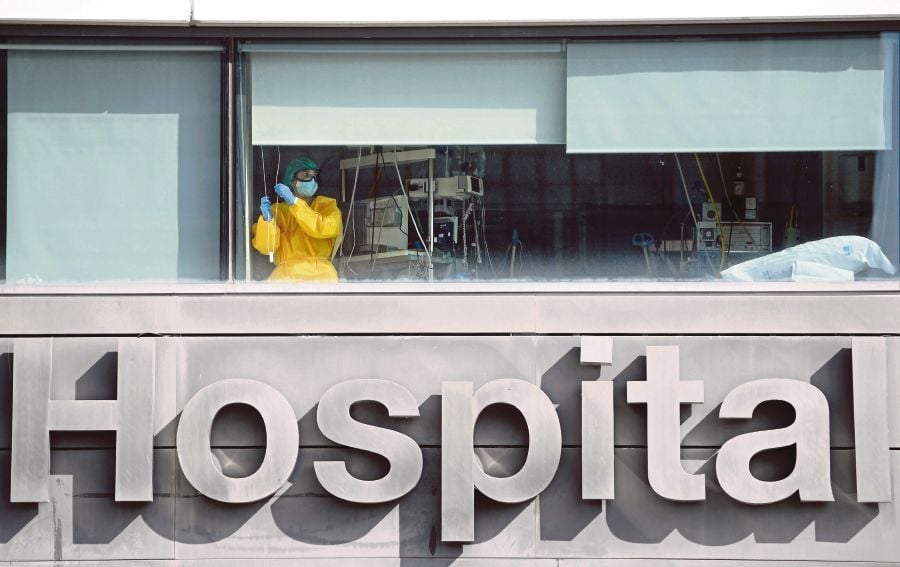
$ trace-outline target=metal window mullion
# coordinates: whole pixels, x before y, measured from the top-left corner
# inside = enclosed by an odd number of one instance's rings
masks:
[[[235,200],[236,196],[235,153],[237,147],[235,132],[236,87],[235,74],[236,41],[232,38],[226,40],[223,56],[223,90],[222,123],[223,141],[222,177],[221,246],[222,279],[232,283],[235,277],[234,270],[236,249],[235,226]]]

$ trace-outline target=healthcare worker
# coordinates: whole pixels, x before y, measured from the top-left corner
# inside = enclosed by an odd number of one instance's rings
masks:
[[[317,180],[319,169],[317,164],[309,158],[303,157],[291,161],[288,165],[282,183],[273,188],[282,201],[273,205],[266,195],[261,200],[261,215],[252,228],[253,247],[262,254],[274,253],[275,268],[268,280],[296,280],[337,281],[337,273],[331,261],[333,248],[342,231],[341,213],[334,198],[316,195],[318,188]]]

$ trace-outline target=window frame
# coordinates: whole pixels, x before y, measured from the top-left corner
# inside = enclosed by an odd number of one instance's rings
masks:
[[[240,104],[238,67],[242,42],[402,41],[542,41],[625,39],[647,40],[673,38],[807,37],[853,35],[864,33],[900,33],[900,17],[859,21],[782,21],[743,23],[651,23],[608,25],[557,25],[553,24],[478,26],[365,26],[354,28],[335,26],[306,27],[138,26],[0,24],[0,43],[34,43],[73,46],[89,44],[110,46],[136,44],[150,47],[183,45],[214,46],[220,51],[220,105],[221,125],[220,148],[220,281],[204,283],[126,284],[91,283],[63,285],[50,284],[30,285],[5,283],[6,218],[0,221],[0,274],[5,278],[0,287],[0,296],[36,295],[177,294],[392,294],[482,294],[631,293],[642,294],[665,293],[879,293],[900,291],[900,281],[894,280],[830,283],[773,282],[761,283],[709,282],[489,282],[450,283],[341,282],[327,285],[275,284],[236,279],[238,242],[239,155],[243,150],[237,132],[241,112],[247,110]],[[7,157],[6,114],[0,120],[0,162],[5,166]],[[5,210],[7,190],[5,177],[0,183],[0,205]],[[2,68],[0,98],[6,98],[6,65]]]
[[[233,110],[233,101],[229,100],[231,76],[234,72],[229,64],[231,44],[223,40],[156,38],[149,37],[85,38],[83,33],[75,37],[64,35],[42,36],[11,34],[0,35],[0,103],[4,110],[0,115],[0,133],[2,137],[0,148],[0,169],[6,172],[8,164],[8,105],[7,88],[8,78],[7,55],[10,49],[23,50],[34,49],[68,51],[106,51],[111,52],[132,50],[178,52],[206,51],[219,53],[219,101],[220,129],[218,146],[220,175],[219,194],[219,279],[216,283],[227,282],[230,271],[229,261],[232,232],[229,228],[234,209],[230,205],[233,182],[230,173],[233,169],[229,160],[234,151],[229,147],[231,140],[229,113]],[[0,206],[3,212],[0,223],[0,294],[12,287],[19,288],[19,284],[11,284],[6,282],[7,242],[7,177],[3,176],[0,186]],[[101,282],[86,282],[77,284],[65,284],[60,287],[85,287],[108,285]],[[37,290],[56,287],[56,283],[25,286]],[[127,288],[140,287],[146,284],[136,283],[132,284],[110,284]],[[178,282],[172,282],[165,285],[177,286],[184,285]]]

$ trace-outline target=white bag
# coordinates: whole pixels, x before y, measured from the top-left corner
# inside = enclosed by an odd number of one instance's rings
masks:
[[[860,236],[839,236],[801,244],[781,251],[738,264],[721,272],[722,278],[728,281],[847,281],[846,271],[857,273],[867,268],[877,268],[891,275],[896,274],[896,269],[875,242]]]
[[[851,282],[855,280],[855,275],[853,271],[813,262],[802,261],[798,261],[793,264],[791,277],[791,281],[816,282],[814,281],[829,282]]]

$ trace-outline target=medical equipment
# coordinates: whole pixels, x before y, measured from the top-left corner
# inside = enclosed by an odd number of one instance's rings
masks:
[[[483,179],[469,175],[460,175],[456,176],[434,178],[435,193],[434,198],[466,199],[472,196],[482,197],[484,193]],[[428,183],[426,178],[416,178],[407,180],[410,199],[425,199],[428,195]]]
[[[396,250],[406,250],[408,238],[408,211],[405,199],[401,196],[388,196],[356,201],[353,205],[352,221],[353,226],[345,238],[343,244],[346,254],[353,250],[357,253],[374,253]]]
[[[716,221],[717,214],[721,219],[722,217],[721,203],[717,202],[713,203],[709,202],[704,202],[702,205],[702,221]]]
[[[424,251],[427,262],[425,272],[425,281],[433,281],[433,262],[432,258],[433,234],[429,234],[429,240],[425,241],[415,217],[409,217],[409,195],[399,169],[399,164],[423,162],[428,163],[429,179],[433,179],[433,165],[435,154],[434,149],[424,149],[405,151],[399,151],[396,146],[392,152],[385,153],[380,150],[376,153],[368,156],[362,156],[360,150],[356,158],[340,160],[342,196],[342,200],[346,198],[346,184],[345,171],[349,169],[355,169],[356,171],[350,203],[350,215],[354,216],[356,210],[355,197],[359,168],[364,167],[378,167],[379,162],[383,165],[393,164],[399,186],[399,194],[395,193],[389,198],[403,201],[406,213],[403,217],[412,220],[414,230],[420,241],[427,242]],[[428,215],[431,224],[434,217],[434,198],[428,198]],[[374,251],[369,253],[371,257],[373,269],[379,253]],[[354,248],[349,246],[349,256],[353,256]],[[355,235],[352,241],[354,244],[361,239]],[[355,219],[351,224],[356,227]],[[433,223],[429,229],[433,232]],[[408,234],[407,230],[402,231]]]
[[[720,227],[715,221],[704,221],[697,224],[697,250],[701,252],[721,251],[724,242],[725,250],[729,253],[752,253],[763,254],[772,252],[772,223],[766,222],[723,222]]]
[[[436,217],[434,220],[434,246],[443,251],[452,250],[458,239],[458,218],[454,216],[448,216],[446,217]]]

